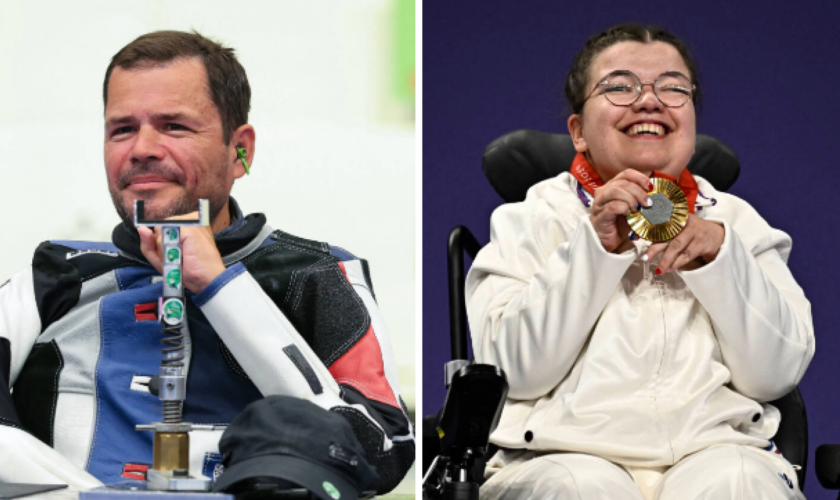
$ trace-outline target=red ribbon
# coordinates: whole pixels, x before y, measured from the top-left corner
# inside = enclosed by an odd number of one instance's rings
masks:
[[[605,183],[592,166],[583,153],[578,152],[574,159],[570,168],[570,172],[587,191],[594,196],[594,190],[599,187],[603,186]],[[694,213],[696,200],[699,190],[697,183],[687,168],[682,171],[678,182],[674,177],[659,171],[654,171],[651,177],[663,178],[677,184],[686,196],[689,212]]]

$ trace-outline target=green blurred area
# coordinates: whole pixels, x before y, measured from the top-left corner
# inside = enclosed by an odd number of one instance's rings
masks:
[[[393,37],[395,45],[395,58],[391,80],[391,87],[395,96],[403,102],[413,104],[415,97],[415,0],[395,0],[393,31]]]

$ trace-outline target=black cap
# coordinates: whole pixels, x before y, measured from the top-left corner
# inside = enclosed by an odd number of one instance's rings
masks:
[[[306,400],[285,396],[270,396],[248,405],[230,424],[220,440],[219,447],[224,457],[224,471],[214,484],[214,491],[224,491],[242,481],[255,478],[275,478],[299,485],[323,500],[354,500],[361,496],[362,492],[378,478],[378,474],[365,458],[363,449],[347,420]]]

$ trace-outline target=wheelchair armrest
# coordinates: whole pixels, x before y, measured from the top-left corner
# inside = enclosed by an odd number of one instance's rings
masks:
[[[816,451],[815,457],[816,467],[816,475],[821,485],[826,489],[836,490],[840,489],[840,445],[834,444],[825,444],[819,446]]]
[[[438,414],[423,416],[422,431],[423,448],[422,465],[422,471],[425,473],[429,468],[434,460],[434,458],[440,454],[440,438],[437,432],[438,418]]]
[[[455,374],[449,389],[438,427],[441,440],[441,449],[444,454],[452,450],[471,449],[474,456],[482,456],[486,452],[490,435],[497,426],[501,415],[508,387],[504,372],[496,366],[481,364],[472,364],[464,367]]]
[[[489,443],[490,434],[495,430],[500,419],[508,389],[508,385],[503,371],[495,366],[483,364],[471,364],[463,367],[455,373],[450,384],[445,403],[439,417],[431,416],[424,417],[423,428],[424,450],[424,498],[477,498],[487,454],[494,452]]]

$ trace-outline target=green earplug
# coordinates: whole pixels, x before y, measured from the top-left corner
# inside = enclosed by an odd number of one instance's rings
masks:
[[[250,175],[249,166],[246,159],[247,152],[247,148],[237,147],[236,149],[239,160],[240,160],[245,168],[246,172],[246,174]]]

